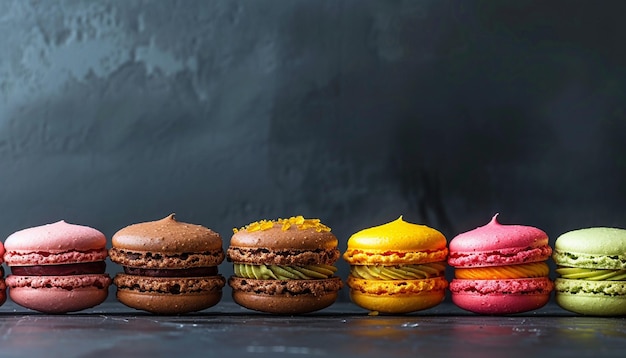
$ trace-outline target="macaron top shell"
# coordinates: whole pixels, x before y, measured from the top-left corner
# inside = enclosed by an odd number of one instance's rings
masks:
[[[558,237],[555,243],[555,249],[561,251],[566,251],[576,253],[580,253],[604,255],[623,255],[626,251],[626,229],[602,227],[596,227],[576,230],[565,233]]]
[[[438,250],[445,249],[447,242],[445,236],[440,232],[427,226],[410,223],[403,220],[402,215],[399,218],[391,222],[362,230],[352,235],[348,241],[348,248],[366,250],[386,250],[409,251]]]
[[[112,239],[113,247],[121,248],[132,251],[153,251],[163,253],[198,252],[202,252],[222,249],[222,240],[220,235],[212,230],[200,225],[179,222],[175,220],[175,215],[172,214],[160,220],[134,224],[126,227],[115,233]]]
[[[626,229],[602,227],[595,227],[576,230],[565,233],[558,237],[555,243],[555,247],[553,258],[558,265],[585,268],[614,269],[626,269]]]
[[[270,220],[264,220],[252,223],[242,228],[233,230],[234,234],[231,239],[230,244],[231,247],[254,248],[260,247],[280,250],[285,249],[307,250],[328,249],[333,249],[337,247],[338,241],[334,234],[330,232],[330,228],[321,223],[319,219],[306,219],[301,216],[297,216],[286,219]]]
[[[16,253],[37,251],[52,252],[85,251],[101,249],[105,248],[106,242],[106,238],[103,233],[93,228],[85,226],[66,223],[65,221],[59,221],[55,223],[24,229],[11,234],[5,241],[4,246],[7,252],[18,252]]]
[[[452,239],[449,245],[450,253],[448,261],[451,266],[468,267],[507,265],[543,261],[549,258],[552,253],[552,249],[548,244],[548,235],[543,231],[535,227],[519,225],[503,225],[497,222],[497,213],[488,224],[458,235]]]
[[[503,225],[497,222],[497,213],[488,224],[458,235],[452,239],[449,246],[451,251],[473,252],[497,250],[516,247],[525,248],[535,248],[544,246],[548,244],[548,235],[543,231],[535,227],[519,225]]]
[[[362,230],[352,235],[348,241],[348,246],[343,258],[351,265],[380,265],[384,266],[416,264],[446,261],[448,252],[447,243],[444,235],[438,231],[425,225],[420,225],[406,222],[401,217],[389,223]]]

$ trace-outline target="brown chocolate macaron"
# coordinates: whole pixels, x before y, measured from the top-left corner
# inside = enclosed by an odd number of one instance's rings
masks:
[[[287,219],[267,220],[252,223],[240,229],[235,229],[227,253],[227,259],[234,263],[234,274],[229,280],[234,301],[244,307],[254,310],[277,314],[298,314],[316,311],[329,306],[335,301],[343,283],[339,277],[333,276],[337,269],[333,266],[340,256],[337,238],[330,232],[330,228],[321,223],[319,219],[307,219],[300,216]]]
[[[203,226],[175,221],[174,213],[161,220],[134,224],[120,230],[112,237],[112,247],[109,252],[110,260],[123,266],[124,272],[116,275],[114,282],[117,287],[117,297],[119,301],[130,307],[158,314],[179,314],[198,311],[214,306],[220,301],[225,280],[218,272],[218,266],[224,259],[221,235]]]

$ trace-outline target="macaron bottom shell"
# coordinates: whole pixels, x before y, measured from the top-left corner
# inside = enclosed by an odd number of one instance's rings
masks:
[[[554,285],[548,277],[539,277],[535,278],[484,280],[460,279],[453,279],[450,286],[452,300],[457,306],[470,312],[495,315],[520,313],[537,309],[548,303]]]
[[[12,300],[20,306],[44,313],[56,314],[61,313],[74,312],[97,306],[106,300],[108,293],[108,288],[87,287],[75,288],[70,290],[57,287],[43,288],[21,287],[14,287],[9,289],[9,295]]]
[[[626,315],[626,281],[598,281],[576,280],[557,278],[555,281],[556,290],[555,299],[556,303],[563,309],[576,313],[593,316],[621,316]]]
[[[5,280],[0,279],[0,306],[4,304],[5,303],[7,298],[6,285],[4,281]]]
[[[350,297],[354,303],[363,308],[384,313],[407,313],[427,309],[435,306],[443,301],[448,283],[445,277],[434,277],[425,279],[405,280],[377,280],[363,279],[348,275],[347,285],[351,288]]]
[[[454,304],[463,309],[478,314],[493,315],[512,314],[530,311],[541,308],[546,305],[550,297],[550,293],[530,294],[490,294],[468,293],[453,293],[451,297]]]
[[[326,279],[296,280],[274,280],[252,279],[231,276],[228,283],[232,288],[232,297],[236,303],[248,309],[275,314],[300,314],[312,312],[325,308],[333,304],[338,297],[338,292],[343,285],[342,279],[334,276]]]
[[[350,297],[353,303],[365,309],[382,313],[391,314],[401,314],[419,311],[434,307],[441,303],[445,297],[445,290],[431,291],[425,291],[417,293],[381,294],[377,294],[365,293],[354,289],[350,291]]]
[[[198,311],[212,307],[220,301],[222,296],[222,289],[226,283],[222,275],[194,277],[159,277],[132,275],[119,273],[114,277],[114,282],[117,287],[117,292],[116,296],[119,301],[129,307],[157,314],[167,315],[188,313]]]
[[[120,302],[129,307],[149,312],[154,314],[167,315],[174,315],[200,311],[211,307],[217,304],[222,298],[222,291],[178,294],[173,294],[150,292],[143,292],[135,290],[125,289],[118,289],[116,296]]]
[[[329,307],[338,299],[338,292],[331,292],[321,295],[304,294],[298,295],[277,294],[273,295],[233,290],[232,295],[234,301],[238,304],[246,308],[257,311],[281,315],[302,314],[313,312]]]
[[[626,297],[618,297],[591,295],[573,294],[566,294],[560,293],[555,296],[556,303],[562,308],[571,312],[592,316],[621,316],[626,315]]]

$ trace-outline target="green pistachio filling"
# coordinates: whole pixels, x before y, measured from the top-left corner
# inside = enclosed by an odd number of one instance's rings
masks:
[[[400,280],[423,279],[441,276],[443,275],[445,268],[445,262],[438,262],[436,263],[432,263],[417,265],[398,265],[394,266],[362,265],[354,265],[350,267],[350,272],[353,277],[370,280]]]
[[[317,265],[295,266],[261,265],[256,265],[242,264],[234,263],[234,272],[237,277],[255,279],[272,280],[297,280],[320,279],[324,279],[332,277],[337,270],[336,267],[329,265]]]
[[[581,279],[593,281],[599,281],[603,280],[614,281],[621,281],[626,280],[626,270],[612,270],[596,269],[578,268],[560,267],[555,270],[562,278],[569,279]]]

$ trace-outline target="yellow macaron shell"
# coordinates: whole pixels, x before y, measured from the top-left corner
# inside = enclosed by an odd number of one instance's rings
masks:
[[[445,261],[448,253],[446,237],[440,232],[427,226],[405,222],[401,216],[397,219],[388,223],[359,231],[351,236],[348,241],[347,249],[343,257],[349,263],[353,265],[369,265],[376,264],[385,265],[412,264]]]
[[[444,290],[436,291],[424,291],[417,293],[411,293],[391,295],[374,295],[355,290],[350,290],[350,299],[357,305],[374,312],[378,312],[388,314],[404,314],[427,309],[436,306],[442,302],[445,296]]]
[[[382,281],[372,280],[365,280],[354,277],[350,275],[347,281],[348,286],[351,287],[350,293],[350,297],[353,302],[359,306],[372,311],[395,314],[407,313],[427,309],[436,306],[444,300],[445,294],[445,290],[448,284],[444,277],[436,277],[427,279],[415,280]]]

